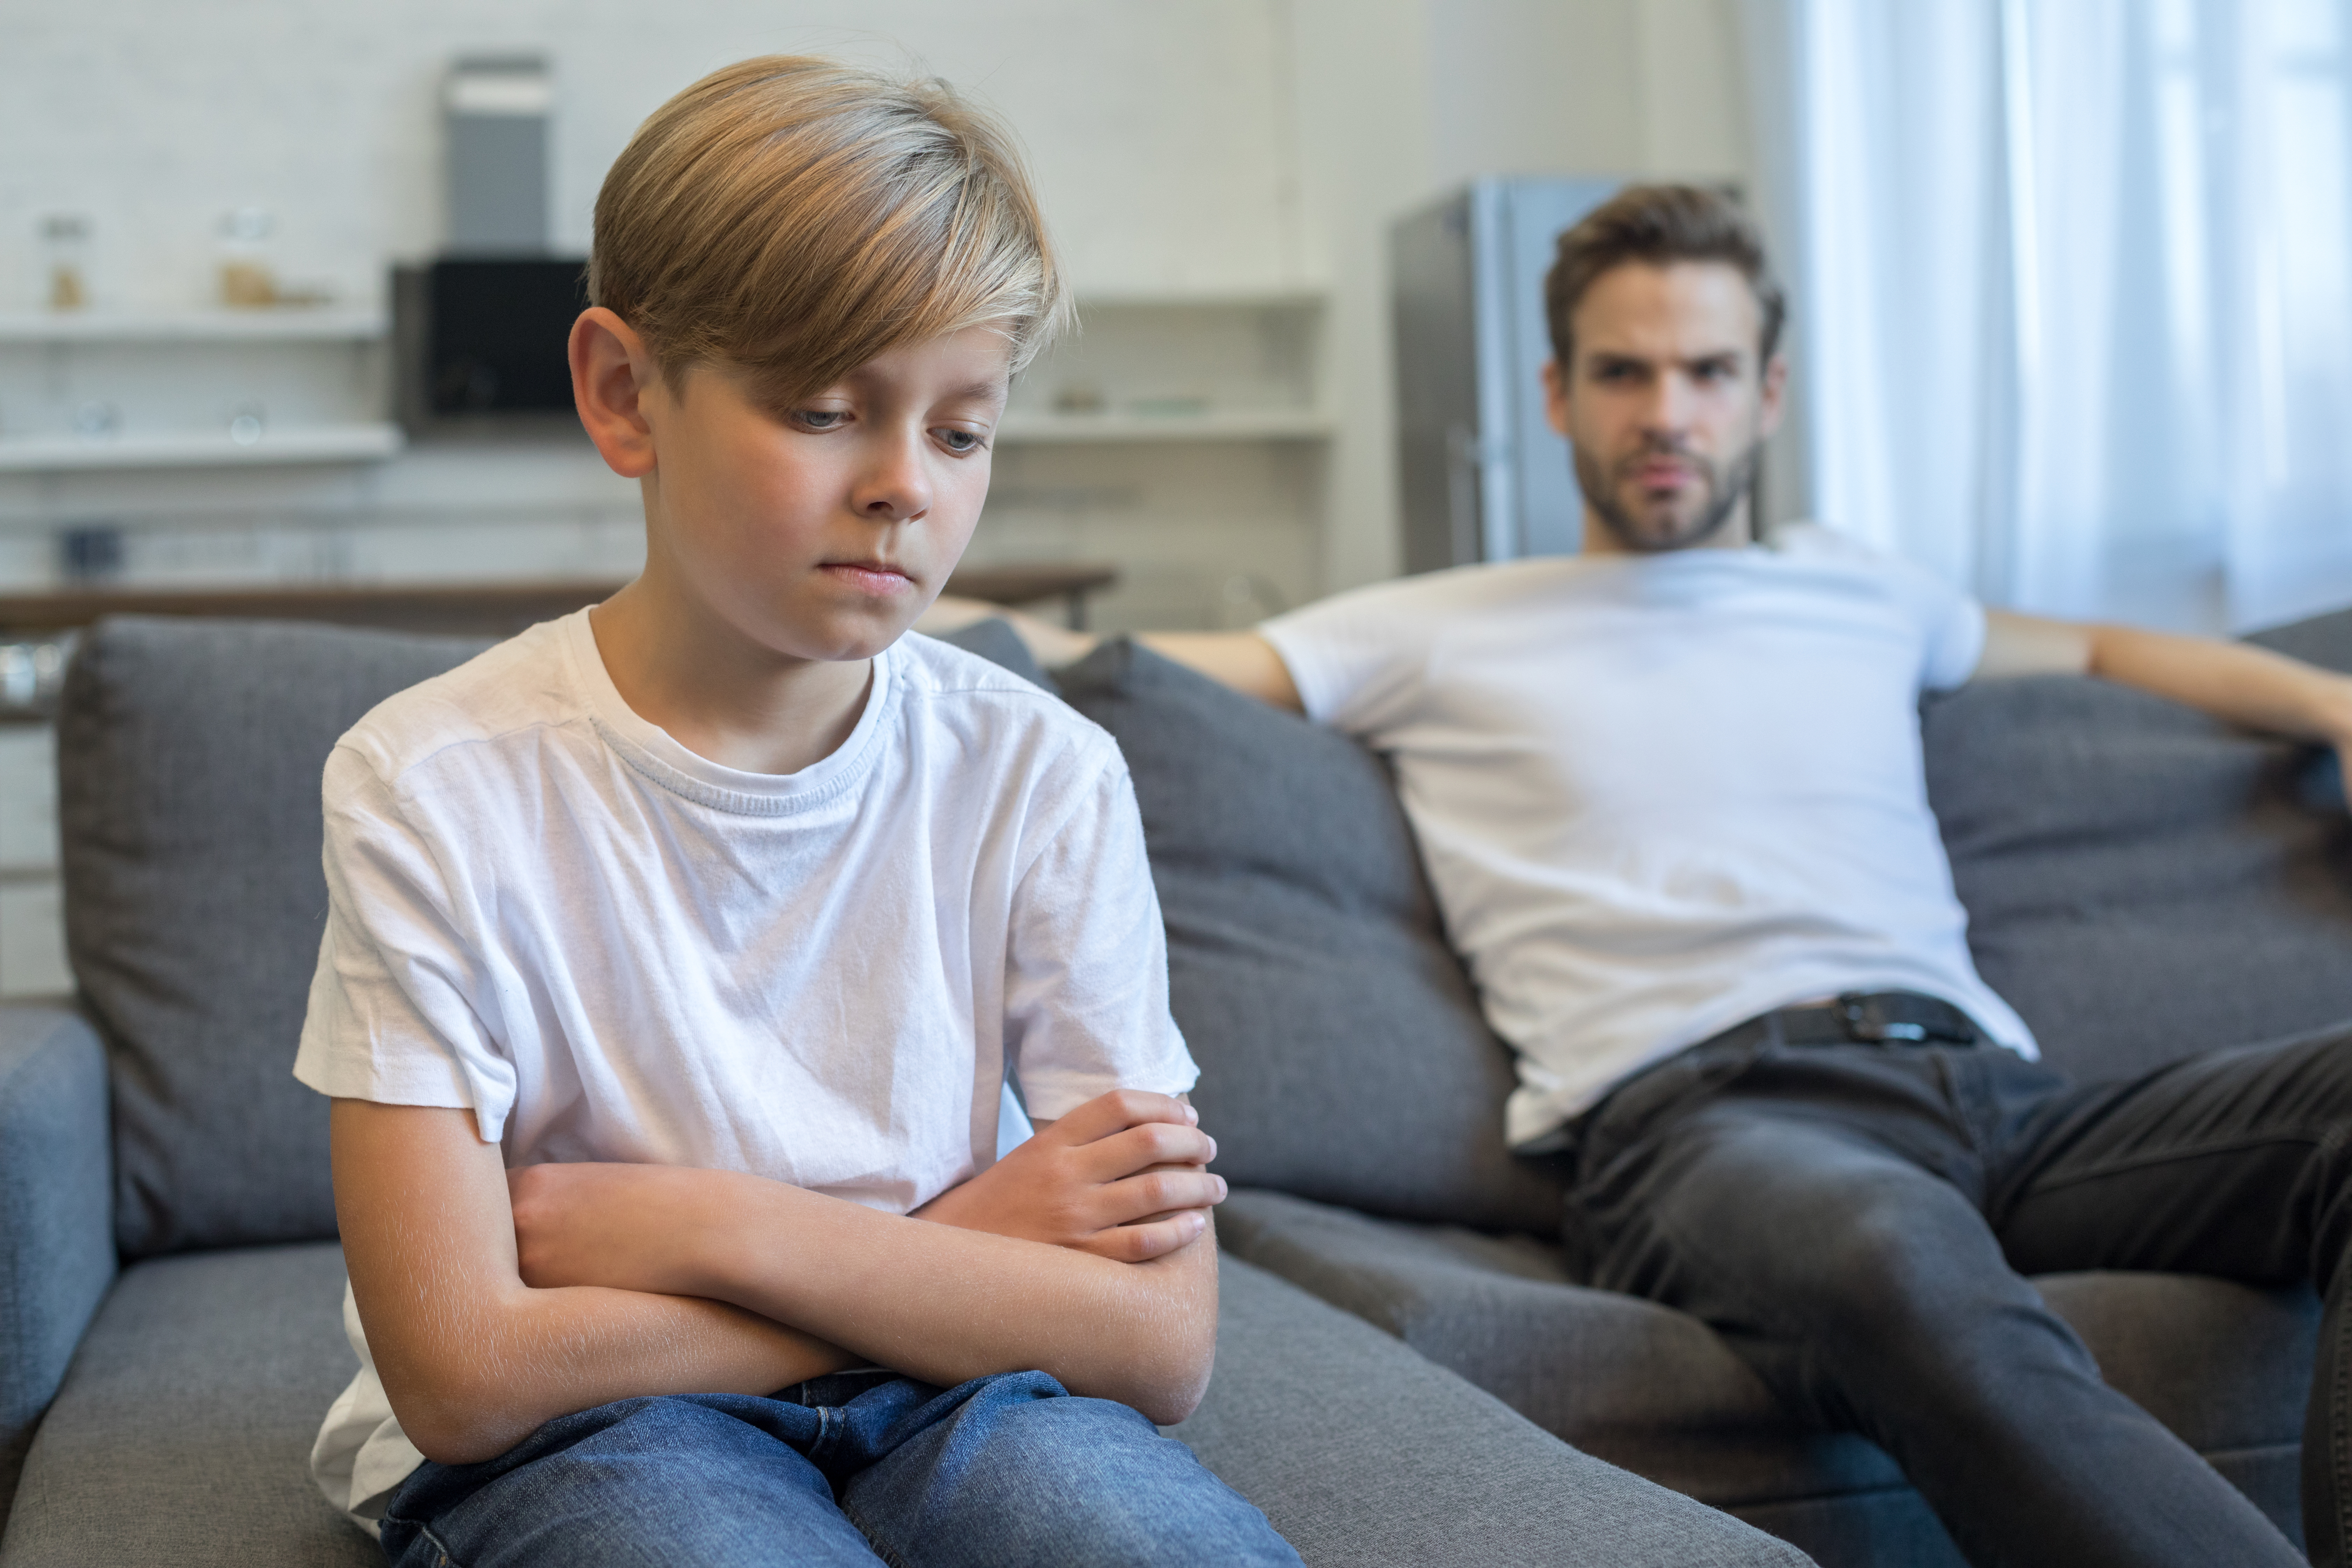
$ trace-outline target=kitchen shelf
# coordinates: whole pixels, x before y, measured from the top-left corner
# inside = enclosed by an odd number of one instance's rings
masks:
[[[92,439],[71,437],[32,437],[0,438],[0,471],[46,471],[172,468],[194,468],[373,461],[390,458],[402,448],[405,437],[397,424],[378,423],[299,426],[267,431],[253,444],[240,444],[225,433],[133,436]]]
[[[388,317],[382,310],[290,306],[241,310],[24,311],[0,312],[0,345],[35,343],[173,342],[367,342],[383,339],[388,331]]]
[[[1213,410],[1195,415],[1047,414],[1010,414],[997,428],[998,440],[1013,444],[1146,443],[1250,440],[1317,440],[1332,435],[1331,418],[1316,409]]]

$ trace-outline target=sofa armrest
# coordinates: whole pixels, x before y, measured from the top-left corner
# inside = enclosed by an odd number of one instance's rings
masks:
[[[0,1005],[0,1523],[4,1525],[26,1451],[94,1311],[115,1275],[106,1063],[102,1044],[91,1026],[72,1009],[55,1005]]]

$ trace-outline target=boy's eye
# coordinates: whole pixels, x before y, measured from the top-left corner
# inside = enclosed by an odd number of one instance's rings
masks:
[[[951,426],[936,428],[934,435],[943,447],[952,453],[964,454],[978,450],[986,444],[975,432]]]
[[[793,421],[805,429],[819,431],[835,429],[846,423],[849,416],[845,410],[802,409],[794,412]]]

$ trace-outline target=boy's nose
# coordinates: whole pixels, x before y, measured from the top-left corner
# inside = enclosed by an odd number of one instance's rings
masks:
[[[852,497],[853,509],[872,521],[881,522],[913,520],[928,510],[932,500],[929,476],[917,442],[894,440],[877,452],[873,463],[859,479]]]

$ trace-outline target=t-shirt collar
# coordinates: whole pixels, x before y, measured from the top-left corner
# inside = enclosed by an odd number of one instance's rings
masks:
[[[699,755],[630,708],[614,684],[595,642],[587,609],[581,609],[559,622],[583,704],[598,731],[630,767],[663,788],[709,806],[753,815],[773,815],[806,809],[855,786],[870,769],[880,750],[875,743],[897,704],[902,655],[896,643],[873,658],[871,679],[860,715],[849,736],[831,754],[793,773],[779,774],[736,770]]]

